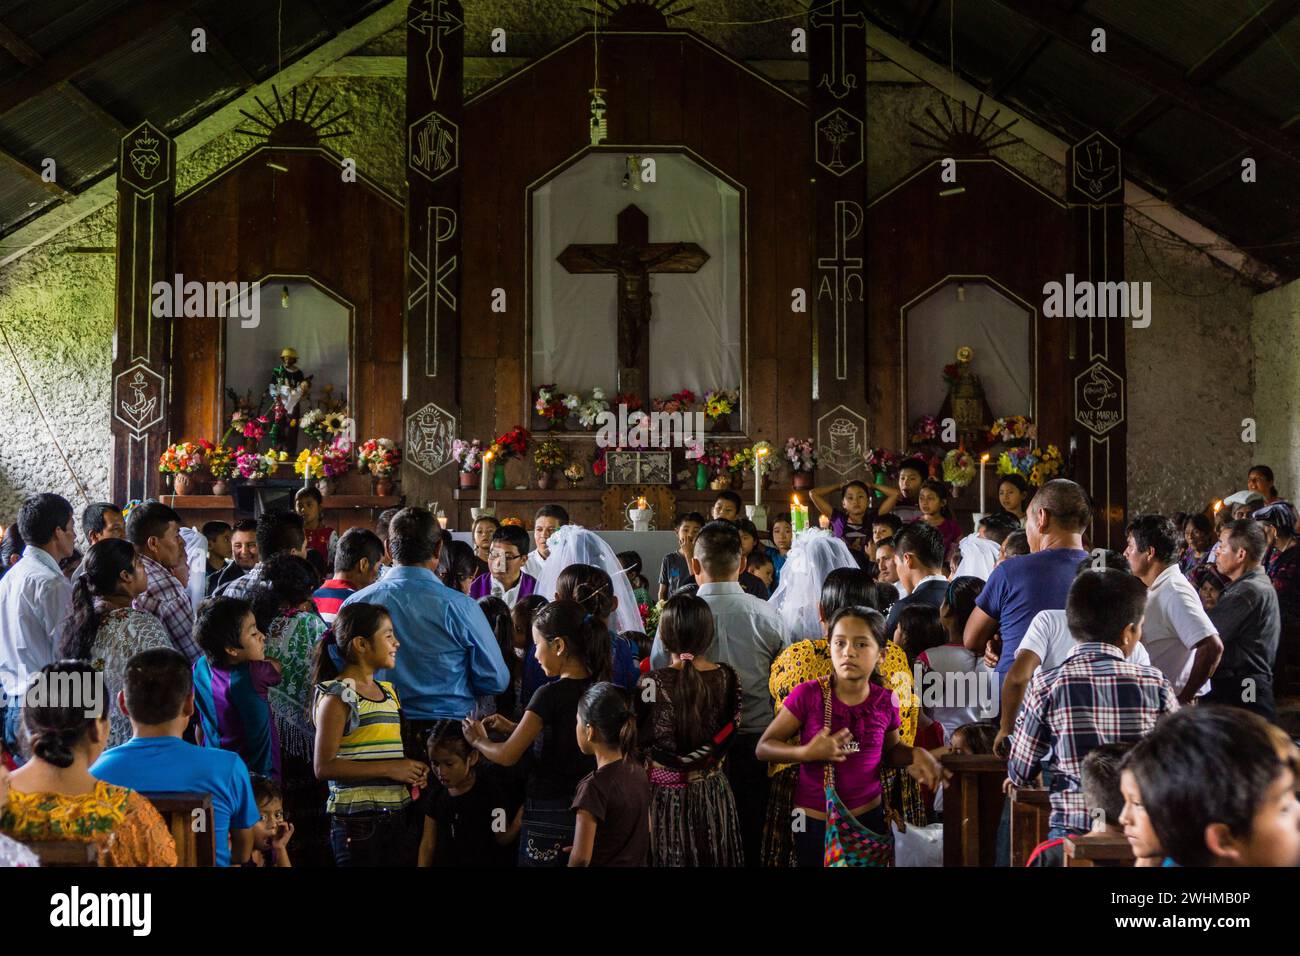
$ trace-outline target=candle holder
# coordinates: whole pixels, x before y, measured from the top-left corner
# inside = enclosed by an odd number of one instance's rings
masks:
[[[644,499],[630,501],[625,510],[632,532],[646,532],[652,530],[652,521],[656,511]]]
[[[746,505],[746,513],[748,517],[754,524],[757,530],[762,531],[767,531],[767,511],[765,507],[761,505]]]

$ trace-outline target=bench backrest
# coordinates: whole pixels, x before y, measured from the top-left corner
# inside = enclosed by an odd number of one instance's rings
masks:
[[[214,816],[210,794],[176,792],[142,793],[154,806],[166,823],[175,841],[177,854],[177,865],[183,867],[216,866],[215,849]]]

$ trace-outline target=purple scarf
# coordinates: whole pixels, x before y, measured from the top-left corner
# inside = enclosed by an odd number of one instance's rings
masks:
[[[492,594],[492,578],[490,572],[485,572],[475,579],[471,587],[470,596],[477,600]],[[537,583],[536,579],[525,572],[521,572],[518,587],[518,598],[523,598],[534,593]]]

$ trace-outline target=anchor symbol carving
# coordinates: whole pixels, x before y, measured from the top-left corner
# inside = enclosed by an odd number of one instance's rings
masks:
[[[137,425],[149,417],[158,400],[157,396],[147,397],[145,393],[149,385],[142,371],[137,370],[128,386],[135,394],[135,400],[133,404],[128,405],[124,399],[120,404],[123,413]]]

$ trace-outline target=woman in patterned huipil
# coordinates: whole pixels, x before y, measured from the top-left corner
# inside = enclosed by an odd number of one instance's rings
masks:
[[[679,592],[667,601],[659,621],[658,636],[672,657],[672,665],[651,671],[633,697],[637,718],[639,748],[648,765],[651,788],[651,866],[742,866],[743,856],[740,828],[733,792],[721,765],[739,724],[742,695],[738,675],[728,664],[708,662],[705,655],[713,642],[714,622],[708,603],[696,596]]]
[[[132,737],[131,721],[116,704],[126,665],[132,656],[145,650],[162,647],[174,647],[160,621],[152,615],[132,608],[132,602],[147,587],[146,572],[133,544],[121,539],[103,539],[90,548],[83,565],[74,579],[71,613],[62,631],[61,655],[66,658],[86,661],[103,673],[111,729],[107,743],[108,749],[123,743]]]
[[[324,813],[325,787],[316,777],[312,765],[314,730],[311,717],[313,690],[311,667],[316,647],[327,629],[310,597],[319,584],[311,563],[295,554],[282,552],[263,562],[262,579],[266,586],[253,598],[253,609],[259,630],[266,635],[266,657],[281,664],[281,684],[268,689],[271,708],[279,743],[284,808],[295,824],[295,864],[310,866],[329,864]]]

